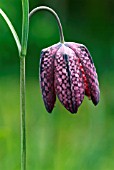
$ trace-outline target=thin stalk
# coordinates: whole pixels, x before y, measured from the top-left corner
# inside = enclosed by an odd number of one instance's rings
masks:
[[[19,55],[20,55],[21,50],[21,46],[19,38],[11,22],[5,13],[2,9],[0,9],[0,13],[2,17],[3,17],[7,24],[10,29],[15,41],[18,49]]]
[[[26,111],[25,107],[26,109],[25,102],[25,57],[20,57],[20,105],[21,121],[21,170],[26,170]]]
[[[42,10],[46,10],[51,13],[53,14],[57,21],[59,29],[60,37],[60,42],[63,43],[64,43],[64,38],[62,26],[60,20],[58,16],[54,10],[46,6],[39,6],[41,7],[37,7],[32,10],[29,14],[29,18],[34,14],[39,11]]]
[[[25,100],[26,102],[25,92],[26,88],[25,90],[25,61],[27,50],[28,37],[29,27],[29,4],[28,0],[22,0],[22,9],[23,13],[22,20],[22,36],[21,45],[22,49],[21,47],[20,64],[20,108],[21,124],[21,170],[26,170],[26,111]]]
[[[22,7],[23,15],[22,19],[23,17],[22,22],[22,36],[21,45],[22,47],[21,52],[21,56],[26,56],[27,48],[28,37],[29,27],[29,4],[28,0],[22,0]]]

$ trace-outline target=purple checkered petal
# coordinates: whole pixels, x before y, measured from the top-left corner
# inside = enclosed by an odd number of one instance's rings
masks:
[[[64,106],[64,107],[72,113],[76,113],[84,98],[84,94],[88,96],[96,106],[99,101],[99,99],[100,93],[98,79],[95,67],[89,52],[85,46],[81,44],[70,42],[66,43],[66,42],[63,44],[59,43],[45,49],[41,51],[40,68],[40,83],[42,91],[43,101],[44,99],[45,106],[48,112],[52,112],[56,99],[56,95],[57,95],[60,101]]]
[[[84,45],[71,42],[65,44],[70,47],[73,50],[80,60],[80,68],[82,72],[85,86],[85,94],[90,98],[91,98],[94,104],[97,105],[99,101],[100,92],[99,87],[98,79],[95,67],[89,52],[85,46]]]
[[[45,106],[48,112],[51,113],[54,106],[56,100],[56,96],[54,86],[54,58],[55,54],[59,47],[59,42],[58,44],[54,45],[43,50],[42,50],[41,54],[40,63],[40,84],[42,92],[42,94]]]
[[[84,97],[84,83],[81,70],[80,69],[80,61],[79,59],[74,52],[74,51],[62,44],[62,45],[57,52],[55,56],[54,67],[54,81],[55,79],[54,85],[56,93],[58,97],[61,102],[65,107],[68,110],[72,113],[76,113],[78,109],[78,108],[82,102]]]

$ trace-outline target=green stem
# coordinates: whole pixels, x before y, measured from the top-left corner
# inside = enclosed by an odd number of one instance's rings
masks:
[[[21,56],[20,57],[20,105],[21,121],[21,170],[26,170],[26,117],[25,113],[26,115],[25,102],[25,57]]]
[[[53,14],[57,21],[59,29],[60,35],[60,42],[63,43],[64,43],[64,38],[62,26],[60,20],[58,16],[54,10],[46,6],[39,6],[41,7],[37,7],[32,10],[29,14],[29,18],[38,11],[42,10],[46,10],[51,13]]]
[[[25,86],[25,61],[27,50],[28,37],[29,27],[29,4],[28,0],[22,0],[22,9],[23,13],[22,24],[22,36],[21,45],[22,49],[21,47],[20,65],[20,107],[21,123],[21,170],[26,170],[26,111],[25,100],[26,102],[25,93],[25,89],[26,91]]]
[[[28,0],[22,0],[22,9],[23,13],[22,28],[22,36],[21,45],[22,47],[21,52],[21,56],[26,56],[27,48],[28,37],[29,27],[29,4]]]
[[[11,22],[7,16],[2,9],[0,9],[0,13],[2,17],[3,17],[7,24],[10,29],[15,41],[19,52],[19,56],[21,51],[21,46],[19,38]]]

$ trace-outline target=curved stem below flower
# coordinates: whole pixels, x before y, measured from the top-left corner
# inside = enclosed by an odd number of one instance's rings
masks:
[[[60,35],[60,42],[63,43],[64,43],[64,38],[62,26],[60,20],[58,16],[54,10],[46,6],[39,6],[41,7],[37,7],[32,10],[29,14],[29,18],[38,11],[42,10],[46,10],[53,14],[57,21],[59,29]]]

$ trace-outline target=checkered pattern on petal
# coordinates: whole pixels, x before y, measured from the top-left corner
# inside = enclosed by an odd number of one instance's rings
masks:
[[[95,67],[89,52],[85,46],[81,44],[70,42],[66,43],[66,42],[63,44],[59,43],[45,49],[41,51],[40,68],[40,83],[42,91],[43,101],[44,99],[45,106],[48,112],[52,112],[56,99],[56,93],[60,101],[65,107],[68,110],[72,113],[76,113],[84,98],[84,94],[88,96],[96,106],[99,101],[99,99],[100,93],[98,79]]]
[[[78,58],[75,54],[74,51],[64,45],[62,45],[57,52],[55,58],[54,66],[55,68],[54,70],[55,82],[54,84],[56,93],[58,97],[61,102],[65,107],[68,110],[72,113],[76,113],[78,109],[78,108],[82,102],[84,97],[84,84],[81,71],[80,70],[80,63]]]
[[[98,104],[99,100],[100,92],[99,87],[98,78],[94,64],[91,56],[89,52],[85,46],[81,44],[74,43],[70,42],[72,43],[67,43],[67,47],[68,46],[72,49],[73,49],[77,56],[79,57],[80,61],[81,67],[80,67],[82,71],[83,77],[86,80],[83,82],[87,82],[85,84],[85,94],[92,99],[93,103],[96,105]]]
[[[51,113],[54,106],[56,100],[56,96],[54,86],[54,57],[57,50],[59,46],[59,44],[57,44],[55,45],[50,47],[46,49],[42,50],[41,54],[40,63],[40,82],[42,93],[43,98],[45,106],[48,112]]]

